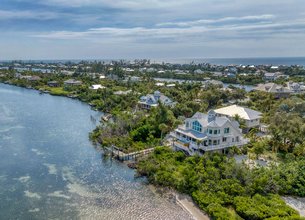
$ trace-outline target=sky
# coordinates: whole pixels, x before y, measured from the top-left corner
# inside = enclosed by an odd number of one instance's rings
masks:
[[[305,56],[305,0],[159,0],[4,0],[0,0],[0,60],[33,59],[138,59],[143,58],[153,59],[210,58],[261,57],[292,57]]]

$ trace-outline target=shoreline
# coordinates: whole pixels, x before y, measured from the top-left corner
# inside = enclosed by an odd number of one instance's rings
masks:
[[[186,212],[195,220],[211,220],[209,216],[202,210],[201,210],[189,195],[184,194],[180,193],[177,191],[172,189],[168,189],[163,187],[158,187],[150,183],[149,182],[147,186],[153,193],[166,198],[174,203],[178,205]]]
[[[299,212],[299,213],[301,217],[305,217],[305,198],[299,197],[287,196],[283,196],[282,198],[286,203],[289,206]]]
[[[177,192],[175,192],[174,195],[175,195],[176,203],[180,206],[191,215],[196,220],[210,220],[210,219],[207,214],[202,211],[195,203],[189,195],[181,194]]]

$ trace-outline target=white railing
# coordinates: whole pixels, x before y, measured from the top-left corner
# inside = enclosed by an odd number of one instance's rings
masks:
[[[234,146],[239,147],[246,145],[249,142],[246,140],[241,140],[243,141],[236,142],[232,142],[228,144],[217,145],[203,146],[199,146],[199,148],[205,151],[209,151],[220,150],[232,147]]]

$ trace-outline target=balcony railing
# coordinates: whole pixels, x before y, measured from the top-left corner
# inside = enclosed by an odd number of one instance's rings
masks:
[[[189,151],[192,149],[196,149],[196,150],[200,149],[204,151],[209,151],[220,150],[228,148],[235,146],[239,147],[243,146],[248,143],[248,141],[247,139],[243,139],[238,142],[222,143],[224,144],[214,145],[204,146],[203,142],[199,143],[201,144],[190,141],[185,140],[181,140],[181,137],[177,136],[174,132],[171,132],[170,135],[175,139],[173,140],[176,146]]]

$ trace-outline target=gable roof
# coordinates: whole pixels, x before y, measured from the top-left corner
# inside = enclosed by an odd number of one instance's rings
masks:
[[[215,119],[211,121],[209,121],[209,117],[208,114],[200,113],[201,112],[196,112],[191,119],[194,119],[200,123],[203,127],[208,127],[206,126],[213,127],[222,127],[226,122],[231,121],[228,118],[224,117],[215,117]]]
[[[261,118],[261,114],[263,113],[244,107],[243,107],[236,105],[232,105],[230,106],[214,110],[217,114],[228,115],[226,116],[235,117],[233,116],[238,115],[243,119],[248,120],[252,120]]]
[[[267,83],[265,84],[260,84],[255,88],[253,89],[255,90],[267,92],[272,93],[291,93],[292,91],[288,89],[287,88],[277,84],[273,83]]]

